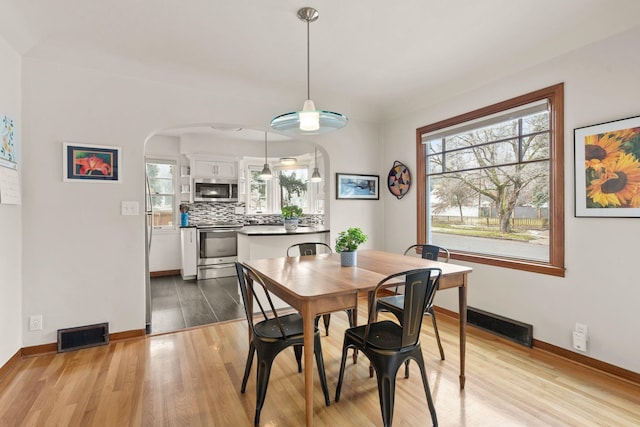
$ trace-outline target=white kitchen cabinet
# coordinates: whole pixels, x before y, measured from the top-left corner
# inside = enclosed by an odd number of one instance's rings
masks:
[[[195,160],[194,165],[195,171],[191,174],[196,177],[227,179],[237,179],[238,177],[236,162],[230,161],[221,161]]]
[[[195,279],[197,275],[197,229],[194,227],[190,227],[186,228],[181,228],[181,275],[183,279]]]

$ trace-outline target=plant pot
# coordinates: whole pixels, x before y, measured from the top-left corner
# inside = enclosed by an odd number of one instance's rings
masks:
[[[284,219],[283,221],[284,227],[286,232],[292,232],[296,230],[298,226],[298,223],[299,219],[297,218],[292,218],[290,219]]]
[[[348,267],[353,267],[357,265],[357,251],[342,251],[344,252],[340,252],[341,266]]]

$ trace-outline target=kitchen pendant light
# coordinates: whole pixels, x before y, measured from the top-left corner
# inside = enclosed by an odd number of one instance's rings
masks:
[[[272,173],[269,167],[269,165],[267,161],[267,132],[265,132],[265,163],[263,169],[260,174],[260,178],[263,180],[269,180],[273,178]]]
[[[310,179],[311,182],[321,182],[322,178],[319,172],[318,166],[317,155],[317,146],[315,149],[315,167],[314,167],[312,175]]]
[[[299,9],[297,15],[300,20],[306,21],[307,25],[307,97],[301,111],[292,112],[280,115],[271,120],[271,127],[275,130],[286,134],[303,135],[314,135],[340,129],[347,125],[348,119],[345,115],[329,111],[316,109],[315,105],[310,96],[310,50],[309,23],[318,20],[319,14],[316,9],[309,7],[304,7]]]

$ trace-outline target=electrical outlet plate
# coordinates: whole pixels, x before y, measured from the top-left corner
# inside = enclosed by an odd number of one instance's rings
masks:
[[[575,324],[574,331],[578,333],[582,334],[586,336],[588,335],[588,329],[586,324],[578,323],[576,322]]]
[[[587,350],[587,337],[586,335],[576,331],[574,331],[573,334],[573,348],[580,351],[586,352]]]
[[[42,330],[43,328],[43,319],[42,315],[31,315],[29,319],[29,330],[32,331]]]

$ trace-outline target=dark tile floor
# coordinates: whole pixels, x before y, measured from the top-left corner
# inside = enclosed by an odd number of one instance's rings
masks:
[[[151,333],[154,334],[173,331],[195,326],[203,325],[228,320],[239,319],[244,317],[243,305],[238,291],[237,276],[203,280],[184,280],[179,276],[151,277]]]

